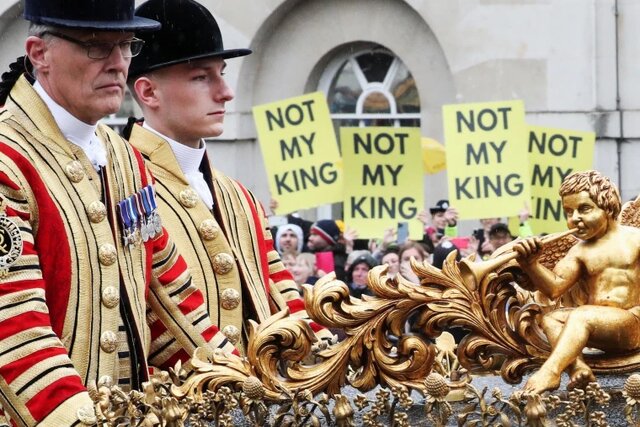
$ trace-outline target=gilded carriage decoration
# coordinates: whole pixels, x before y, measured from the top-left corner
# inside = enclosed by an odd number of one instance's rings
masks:
[[[304,404],[318,409],[327,416],[331,416],[327,403],[330,397],[335,401],[333,412],[337,425],[352,425],[353,409],[340,393],[347,384],[363,392],[379,387],[390,389],[399,407],[413,403],[408,393],[413,389],[426,396],[426,416],[437,425],[444,424],[452,409],[445,399],[451,389],[465,390],[484,412],[500,403],[504,411],[513,410],[519,423],[541,423],[549,408],[568,407],[557,416],[569,417],[577,415],[572,408],[608,404],[610,396],[594,381],[570,393],[564,400],[557,396],[531,392],[504,398],[498,390],[493,392],[493,404],[486,403],[485,392],[473,388],[469,374],[482,373],[498,374],[508,384],[519,384],[524,376],[537,369],[549,358],[551,347],[540,325],[543,315],[561,308],[585,304],[584,283],[579,282],[560,298],[552,300],[537,292],[517,259],[519,255],[516,241],[501,248],[487,261],[477,262],[471,257],[456,261],[456,253],[449,254],[441,270],[427,264],[411,262],[421,284],[411,283],[401,276],[389,277],[385,266],[374,267],[369,274],[369,285],[375,296],[350,297],[347,285],[330,275],[321,278],[314,286],[304,285],[305,304],[310,318],[326,327],[343,329],[346,339],[321,349],[309,325],[282,312],[259,324],[252,323],[250,340],[245,357],[199,349],[188,366],[179,366],[165,379],[165,385],[150,394],[159,402],[171,402],[189,408],[200,407],[207,398],[219,406],[224,399],[217,397],[220,390],[258,424],[265,421],[256,415],[256,406],[269,402],[280,404],[297,414],[289,425],[305,425],[300,419],[319,426]],[[594,373],[628,373],[640,367],[640,351],[603,352],[589,350],[581,356]],[[573,230],[542,237],[538,261],[550,270],[580,241]],[[640,380],[633,374],[625,385],[624,392],[627,402],[626,417],[632,423],[640,405]],[[456,361],[451,363],[455,346],[446,344],[439,349],[435,342],[446,331],[456,326],[468,331],[455,350]],[[637,227],[640,223],[640,200],[624,205],[618,221],[620,225]],[[389,393],[378,394],[377,408],[396,408],[389,404]],[[583,410],[584,417],[596,417],[595,425],[607,425],[600,413]],[[392,413],[393,425],[408,425],[402,413]],[[354,405],[366,407],[368,400],[358,396]],[[228,397],[233,389],[240,393],[240,398]],[[372,419],[381,415],[375,411],[364,415]],[[413,326],[409,333],[405,329],[410,318]],[[459,416],[467,420],[472,410]],[[165,394],[161,399],[157,397],[157,390]]]

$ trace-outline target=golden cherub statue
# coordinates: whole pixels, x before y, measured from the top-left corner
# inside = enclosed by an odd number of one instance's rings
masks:
[[[539,393],[557,388],[563,371],[567,370],[570,378],[568,388],[578,387],[595,380],[594,374],[582,357],[584,347],[591,347],[606,351],[628,351],[640,348],[640,228],[620,224],[618,217],[621,210],[621,201],[617,188],[609,179],[598,172],[593,170],[572,173],[561,183],[560,194],[569,229],[575,229],[575,236],[579,239],[557,263],[552,270],[544,266],[539,260],[543,244],[539,237],[526,238],[514,244],[513,248],[520,255],[517,260],[524,272],[529,276],[531,285],[549,298],[556,299],[567,293],[575,285],[581,281],[586,300],[577,306],[558,308],[544,315],[541,326],[552,348],[551,354],[538,371],[531,376],[524,387],[525,392]]]

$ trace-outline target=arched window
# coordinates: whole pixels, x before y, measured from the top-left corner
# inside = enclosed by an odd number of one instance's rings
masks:
[[[420,100],[414,78],[405,64],[389,50],[379,45],[367,43],[358,43],[341,49],[328,61],[319,79],[318,88],[326,94],[330,112],[338,139],[341,127],[391,126],[396,127],[420,127]],[[317,207],[315,215],[319,218],[343,218],[342,203]]]
[[[334,60],[332,65],[327,68],[321,81],[328,82],[323,89],[326,93],[331,114],[337,132],[340,126],[387,126],[420,127],[420,101],[414,78],[404,63],[391,52],[380,46],[373,46]]]

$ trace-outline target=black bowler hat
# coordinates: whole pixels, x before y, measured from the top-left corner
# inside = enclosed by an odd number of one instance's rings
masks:
[[[213,15],[203,5],[191,0],[150,0],[140,5],[136,10],[136,15],[156,20],[160,22],[162,26],[161,30],[144,36],[145,46],[141,53],[133,58],[129,70],[129,78],[134,78],[140,75],[160,68],[193,60],[215,57],[222,58],[229,58],[249,55],[252,51],[248,49],[235,49],[225,50],[220,29]]]
[[[109,31],[148,31],[160,28],[160,24],[155,20],[134,16],[135,0],[25,0],[25,6],[23,15],[25,19],[33,23],[60,27],[84,29],[91,29]]]

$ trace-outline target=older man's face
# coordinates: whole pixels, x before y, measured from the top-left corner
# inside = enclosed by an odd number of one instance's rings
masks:
[[[124,94],[128,68],[130,63],[130,58],[125,58],[117,44],[112,50],[109,56],[103,59],[92,59],[88,57],[86,48],[70,41],[53,36],[45,36],[43,60],[37,71],[37,78],[51,97],[75,117],[88,124],[94,124],[102,118],[119,110]],[[134,38],[132,33],[61,29],[59,32],[84,42],[117,43]]]

